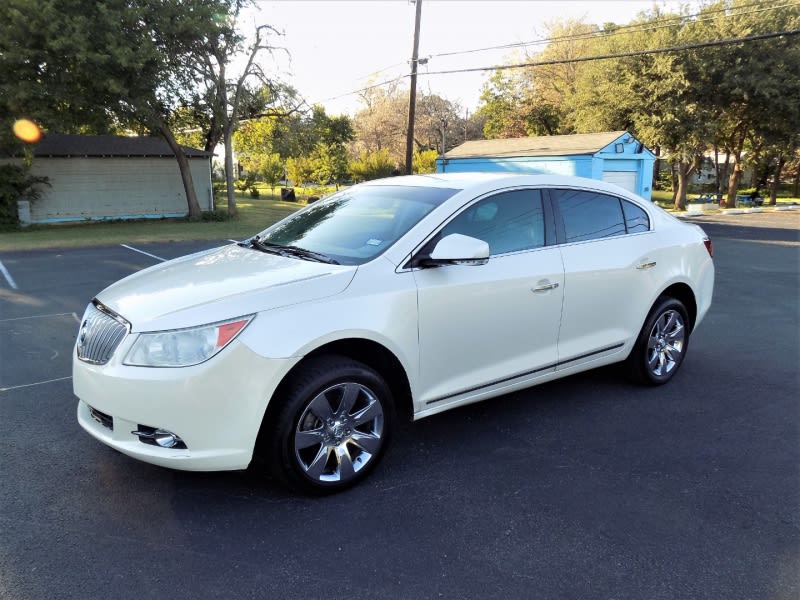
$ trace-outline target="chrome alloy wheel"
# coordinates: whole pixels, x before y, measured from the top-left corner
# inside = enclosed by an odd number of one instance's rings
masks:
[[[662,377],[669,374],[680,364],[685,345],[686,330],[682,316],[678,311],[670,309],[664,312],[655,322],[649,335],[647,349],[647,365],[652,374],[658,377]]]
[[[383,444],[384,416],[382,405],[375,394],[364,385],[353,382],[343,382],[325,389],[309,402],[298,421],[294,436],[295,457],[306,476],[316,481],[344,483],[351,479],[377,455]]]

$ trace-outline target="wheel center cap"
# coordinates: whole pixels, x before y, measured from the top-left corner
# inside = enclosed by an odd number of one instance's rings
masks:
[[[349,425],[346,421],[340,420],[329,422],[328,427],[328,431],[331,437],[333,437],[336,444],[339,444],[352,433]]]

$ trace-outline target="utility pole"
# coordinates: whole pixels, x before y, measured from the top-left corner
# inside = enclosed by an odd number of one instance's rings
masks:
[[[442,149],[441,153],[442,157],[442,172],[446,172],[446,160],[444,156],[446,152],[446,139],[447,119],[443,117],[440,119],[442,127],[441,133],[442,135]]]
[[[406,148],[406,174],[412,174],[413,170],[412,164],[413,160],[414,127],[415,117],[416,91],[418,60],[419,37],[421,14],[421,4],[422,0],[415,0],[416,6],[414,38],[411,65],[409,111]]]

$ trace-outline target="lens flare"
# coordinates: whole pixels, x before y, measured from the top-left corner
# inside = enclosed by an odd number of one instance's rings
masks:
[[[25,142],[30,143],[36,143],[41,139],[42,133],[37,124],[28,119],[18,119],[13,125],[13,131],[16,137]]]

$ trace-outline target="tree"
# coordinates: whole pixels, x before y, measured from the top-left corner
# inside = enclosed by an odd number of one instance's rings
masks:
[[[275,130],[276,122],[275,118],[264,117],[245,121],[232,137],[232,145],[238,160],[247,170],[256,171],[263,160],[264,156],[275,154],[272,141]]]
[[[18,210],[18,200],[23,199],[34,201],[38,199],[42,192],[41,186],[50,184],[48,178],[30,175],[30,164],[0,164],[0,231],[7,229],[15,229],[20,225]]]
[[[316,166],[312,158],[303,156],[293,157],[288,159],[286,165],[288,176],[295,184],[300,185],[315,181]]]
[[[329,145],[320,142],[312,155],[312,159],[315,165],[315,180],[322,185],[334,183],[337,189],[340,183],[346,179],[349,173],[349,155],[345,146],[340,143]]]
[[[487,139],[499,139],[523,137],[528,135],[524,120],[520,110],[525,101],[524,88],[519,76],[515,71],[507,70],[497,70],[484,86],[480,98],[480,104],[476,112],[484,121],[483,133]]]
[[[305,177],[302,181],[332,182],[339,183],[347,177],[349,157],[347,145],[354,137],[352,123],[346,115],[329,117],[322,106],[314,106],[309,115],[298,112],[257,118],[243,123],[241,130],[234,135],[233,143],[239,159],[246,168],[258,170],[250,164],[262,164],[265,156],[278,155],[284,160],[302,157],[311,161],[314,165],[310,173],[304,168],[293,167]]]
[[[408,91],[393,84],[385,87],[372,88],[362,93],[361,97],[364,107],[357,112],[353,120],[356,141],[352,146],[352,154],[365,156],[386,150],[395,167],[403,166],[405,161],[408,103]],[[416,98],[414,137],[415,151],[427,150],[432,148],[441,149],[444,129],[444,138],[449,148],[463,141],[465,126],[471,122],[460,116],[463,110],[458,104],[434,94],[426,94],[419,92]]]
[[[597,27],[578,21],[557,21],[548,24],[546,37],[551,40],[540,52],[514,56],[510,61],[518,63],[546,63],[538,66],[496,70],[483,89],[478,114],[485,118],[484,133],[487,138],[504,138],[572,133],[577,128],[570,110],[570,101],[579,91],[579,75],[584,65],[570,60],[588,55],[593,44],[592,35],[597,32]]]
[[[437,150],[423,150],[415,152],[413,160],[413,171],[415,174],[434,173],[436,172],[436,168]]]
[[[354,139],[354,133],[352,123],[349,117],[345,115],[331,117],[326,114],[324,108],[320,106],[315,106],[309,124],[309,137],[316,141],[313,149],[310,154],[316,165],[316,179],[320,184],[335,183],[337,187],[349,175],[349,154],[346,145]]]
[[[464,120],[460,116],[462,112],[461,106],[435,94],[426,94],[420,93],[417,98],[417,103],[415,123],[415,152],[431,149],[438,149],[440,154],[461,143],[461,135],[464,125]],[[448,148],[442,147],[443,142]]]
[[[212,118],[212,128],[217,127],[224,146],[224,157],[228,214],[234,217],[237,211],[233,180],[233,135],[239,125],[243,106],[260,108],[270,102],[274,96],[271,82],[257,60],[259,53],[273,49],[269,42],[269,36],[278,32],[269,25],[256,26],[252,40],[246,47],[244,37],[231,26],[217,29],[205,41],[205,51],[198,56],[198,61],[194,66],[196,74],[206,84],[208,92],[205,97],[209,99]],[[243,0],[230,0],[229,17],[234,24],[243,4]],[[244,54],[245,62],[238,74],[232,74],[232,63],[238,54]]]
[[[200,212],[187,159],[171,128],[175,109],[190,105],[191,90],[200,85],[193,64],[207,49],[206,42],[231,29],[225,16],[233,7],[228,0],[196,0],[190,3],[180,0],[101,0],[87,3],[80,0],[7,0],[0,15],[0,89],[3,118],[25,114],[35,118],[46,128],[69,133],[100,133],[128,129],[158,132],[167,142],[175,154],[185,191],[189,215],[196,216]]]
[[[356,142],[353,144],[352,153],[357,156],[366,155],[386,151],[386,157],[390,157],[396,167],[403,165],[405,158],[408,106],[408,91],[394,84],[372,88],[361,93],[361,101],[364,107],[355,114],[353,121]]]
[[[599,28],[595,25],[585,23],[581,20],[568,19],[554,21],[547,23],[546,36],[550,41],[540,53],[526,56],[527,60],[534,60],[545,64],[528,69],[527,76],[531,83],[526,88],[526,101],[523,109],[529,135],[549,135],[573,133],[577,131],[575,117],[572,111],[571,102],[580,92],[580,75],[588,64],[574,60],[592,55],[596,50]],[[608,24],[605,29],[612,30],[616,27],[612,24]]]
[[[353,160],[350,164],[350,171],[356,181],[365,181],[389,176],[398,171],[397,164],[386,149],[382,149],[374,152],[365,152],[359,155],[357,159]]]
[[[261,163],[257,172],[261,175],[265,182],[269,184],[273,193],[276,186],[280,180],[284,178],[285,172],[284,164],[279,155],[274,153],[268,155]]]
[[[693,41],[693,31],[684,24],[681,15],[663,13],[656,8],[618,33],[613,28],[608,35],[594,39],[592,52],[599,55],[630,54],[619,58],[594,61],[585,64],[579,75],[579,91],[570,101],[573,118],[578,131],[630,130],[652,146],[657,146],[671,159],[676,186],[673,191],[675,208],[682,211],[686,205],[689,179],[708,143],[711,116],[707,105],[699,98],[702,92],[690,76],[694,57],[684,52],[646,54],[648,50],[677,46]]]
[[[800,48],[795,37],[783,37],[733,44],[695,51],[695,69],[691,74],[693,82],[707,93],[703,100],[713,109],[715,127],[713,135],[714,145],[724,149],[733,162],[728,180],[726,204],[729,208],[735,206],[736,196],[746,164],[758,154],[758,147],[776,144],[784,147],[787,156],[793,151],[793,135],[800,130],[800,108],[796,99],[800,96]],[[705,9],[716,17],[696,26],[708,36],[743,37],[795,29],[800,25],[800,8],[797,4],[777,6],[767,11],[744,10],[750,3],[738,0],[728,4],[720,2],[709,6]],[[713,12],[725,8],[728,12]],[[751,159],[745,155],[749,148]]]
[[[92,132],[107,133],[113,129],[114,119],[107,109],[110,87],[124,89],[125,72],[117,67],[124,55],[128,63],[144,65],[153,44],[149,43],[143,48],[127,48],[127,44],[115,36],[120,24],[129,25],[135,32],[138,15],[125,12],[122,2],[102,7],[97,3],[86,5],[78,0],[43,0],[34,3],[27,0],[8,0],[0,4],[0,117],[3,121],[2,134],[10,133],[12,120],[23,116],[34,120],[47,130],[54,128],[66,133]],[[99,75],[104,71],[108,72],[106,80]]]

